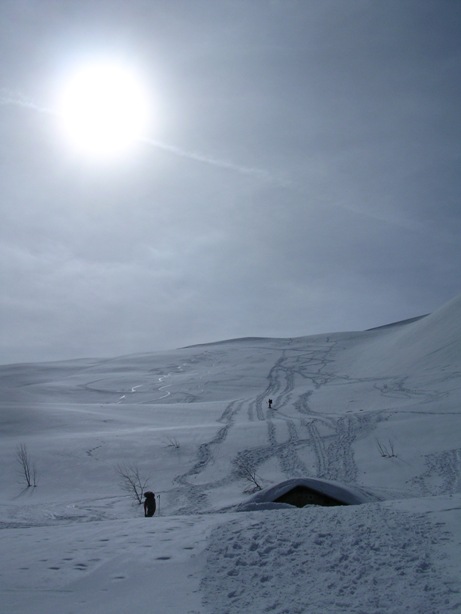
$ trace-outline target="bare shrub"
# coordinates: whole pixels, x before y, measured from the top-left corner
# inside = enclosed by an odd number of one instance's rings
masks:
[[[237,457],[233,462],[234,472],[238,477],[243,479],[249,482],[249,486],[245,490],[245,492],[255,492],[263,489],[260,483],[261,479],[257,474],[255,464],[252,460],[242,457]]]
[[[388,444],[384,444],[376,438],[377,449],[378,448],[380,455],[384,458],[392,458],[397,456],[397,455],[394,450],[394,445],[392,441],[393,440],[389,440]]]
[[[120,464],[115,468],[118,475],[121,488],[136,500],[140,504],[142,503],[142,499],[144,492],[148,485],[148,479],[140,473],[139,466],[127,464],[122,465]]]
[[[165,445],[166,447],[170,447],[176,449],[180,449],[180,445],[177,439],[173,437],[166,437],[166,441]]]
[[[20,444],[17,448],[16,455],[17,461],[20,467],[20,473],[21,477],[26,483],[27,487],[36,487],[38,482],[38,475],[35,463],[33,463],[28,452],[26,444]]]

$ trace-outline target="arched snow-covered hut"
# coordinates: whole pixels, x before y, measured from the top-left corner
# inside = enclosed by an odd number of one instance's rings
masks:
[[[256,509],[267,509],[291,506],[302,507],[309,505],[331,506],[346,505],[356,505],[379,500],[378,496],[354,486],[343,485],[336,482],[311,478],[298,478],[288,480],[260,491],[251,496],[249,500],[237,506],[239,511],[248,511]]]

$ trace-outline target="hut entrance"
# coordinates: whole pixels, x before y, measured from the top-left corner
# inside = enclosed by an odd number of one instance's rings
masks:
[[[275,500],[275,502],[289,504],[300,508],[308,505],[333,506],[348,505],[334,498],[301,485],[298,485]]]

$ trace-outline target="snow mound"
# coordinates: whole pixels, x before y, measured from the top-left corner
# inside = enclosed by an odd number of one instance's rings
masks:
[[[361,348],[360,355],[351,361],[351,366],[357,367],[363,375],[371,372],[375,375],[396,372],[414,373],[428,371],[461,368],[461,295],[460,295],[431,314],[407,323],[397,327],[383,328],[367,332]]]

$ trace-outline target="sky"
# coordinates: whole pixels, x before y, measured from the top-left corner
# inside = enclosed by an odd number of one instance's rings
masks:
[[[0,5],[0,285],[0,364],[91,356],[110,356],[166,349],[243,336],[287,337],[363,329],[431,312],[459,293],[461,158],[461,3],[445,0],[315,0],[232,0],[66,1],[4,0]],[[95,62],[102,56],[124,61],[143,79],[151,116],[149,127],[131,150],[119,158],[97,159],[73,148],[64,137],[56,112],[57,95],[80,62]]]

